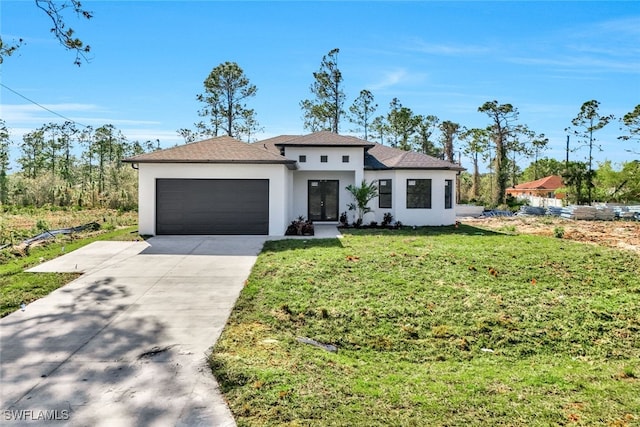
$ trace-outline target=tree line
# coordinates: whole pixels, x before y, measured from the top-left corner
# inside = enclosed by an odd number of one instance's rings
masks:
[[[137,175],[131,167],[122,163],[123,158],[154,150],[159,148],[151,142],[130,141],[115,126],[108,124],[98,127],[80,126],[70,120],[63,123],[47,123],[34,130],[23,135],[19,149],[20,153],[16,161],[20,168],[18,172],[9,175],[9,152],[10,136],[4,121],[0,118],[0,201],[1,205],[36,206],[52,205],[57,206],[108,207],[127,210],[137,208]]]
[[[312,97],[300,101],[304,128],[309,131],[329,130],[338,134],[345,119],[354,127],[348,131],[360,133],[364,139],[423,153],[455,162],[454,152],[463,153],[472,161],[473,170],[466,181],[466,198],[494,205],[504,204],[506,186],[516,185],[519,179],[536,179],[549,173],[548,166],[554,159],[539,159],[549,140],[518,122],[518,109],[512,105],[489,101],[478,107],[478,112],[488,115],[488,125],[483,128],[467,128],[457,123],[428,114],[417,114],[393,97],[386,113],[377,115],[378,105],[371,90],[362,89],[347,110],[343,76],[338,65],[339,48],[335,48],[323,56],[310,88]],[[137,185],[130,170],[124,169],[120,161],[123,156],[137,154],[153,148],[153,143],[129,142],[112,124],[96,128],[78,128],[71,121],[63,124],[50,123],[24,135],[19,163],[23,170],[9,177],[9,132],[0,118],[0,204],[50,204],[107,205],[128,208],[134,205],[131,189]],[[587,162],[564,162],[562,169],[554,169],[554,174],[561,174],[574,202],[587,203],[612,197],[638,201],[640,195],[635,189],[638,185],[638,160],[623,163],[621,171],[613,171],[609,163],[600,164],[597,172],[593,167],[593,149],[603,150],[594,135],[616,118],[599,112],[600,102],[591,100],[584,103],[566,131],[578,139],[578,149],[588,147]],[[257,90],[237,63],[228,61],[213,68],[204,82],[204,93],[195,96],[204,106],[197,113],[203,118],[191,128],[177,130],[186,142],[224,134],[249,141],[262,130],[256,118],[256,112],[247,105],[248,100],[256,95]],[[51,32],[64,49],[75,52],[75,65],[89,61],[90,46],[76,36],[74,30],[66,24],[65,13],[70,11],[82,19],[90,20],[94,15],[77,0],[58,2],[51,0],[34,0],[35,6],[49,18]],[[619,119],[622,141],[640,140],[640,104]],[[23,46],[23,39],[9,41],[0,37],[0,64]],[[523,173],[517,165],[524,157],[534,160]],[[480,161],[488,165],[490,174],[479,174]],[[610,180],[619,174],[618,182],[603,186],[603,176]],[[73,143],[84,149],[79,157],[73,155]]]
[[[310,85],[310,98],[299,101],[304,128],[311,132],[326,130],[336,133],[343,131],[359,134],[366,140],[426,154],[456,163],[463,154],[472,161],[472,170],[461,177],[461,193],[465,199],[495,206],[505,204],[505,189],[521,180],[534,180],[550,174],[563,175],[571,199],[576,203],[590,203],[594,200],[640,200],[640,192],[636,191],[640,181],[637,161],[623,163],[621,171],[613,171],[610,163],[601,165],[602,178],[599,182],[593,166],[593,149],[602,150],[596,133],[616,119],[612,115],[600,114],[600,103],[595,100],[586,101],[565,131],[578,141],[573,150],[589,147],[587,162],[557,162],[556,168],[549,168],[553,161],[542,157],[549,139],[520,122],[516,106],[495,100],[484,103],[476,109],[488,118],[485,128],[469,128],[449,120],[443,120],[432,114],[417,114],[397,98],[392,99],[386,111],[381,113],[373,93],[363,88],[347,108],[343,76],[338,66],[339,49],[335,48],[324,55]],[[113,125],[107,124],[97,128],[81,126],[73,122],[49,123],[23,135],[17,162],[21,169],[9,176],[9,131],[0,118],[0,203],[20,205],[103,206],[125,209],[135,208],[137,201],[137,183],[135,171],[121,163],[123,158],[160,148],[149,142],[130,141]],[[258,91],[237,63],[227,61],[213,68],[203,83],[204,91],[195,98],[203,104],[198,114],[202,119],[192,127],[176,130],[186,143],[223,134],[250,142],[261,129],[254,110],[247,103]],[[621,141],[640,141],[640,105],[619,119]],[[525,159],[533,160],[524,172],[518,165]],[[480,174],[481,165],[487,165],[490,173]],[[609,182],[603,187],[604,176]]]
[[[347,108],[343,74],[338,65],[339,48],[335,48],[322,57],[319,69],[314,73],[310,89],[311,97],[300,101],[304,129],[312,132],[321,131],[342,132],[346,122],[351,126],[347,131],[358,133],[365,139],[405,150],[411,150],[458,163],[462,153],[472,161],[472,170],[466,198],[497,206],[505,203],[507,186],[516,185],[522,177],[522,169],[517,165],[527,158],[534,164],[532,180],[547,176],[536,166],[549,141],[543,133],[537,133],[519,121],[519,110],[511,104],[488,101],[477,108],[478,112],[487,115],[488,124],[483,128],[469,128],[450,120],[443,120],[432,114],[418,114],[403,104],[397,97],[392,99],[385,114],[378,114],[379,107],[371,90],[363,89]],[[194,124],[194,130],[184,128],[177,131],[188,142],[201,138],[224,134],[249,141],[260,130],[255,111],[247,106],[248,100],[256,95],[257,89],[249,80],[240,66],[233,62],[226,62],[214,68],[204,82],[205,92],[196,97],[205,105],[198,113],[206,119]],[[584,103],[565,131],[578,141],[573,150],[589,147],[587,162],[564,162],[562,169],[555,172],[564,177],[568,190],[576,203],[591,203],[594,199],[595,177],[593,149],[603,150],[596,138],[596,133],[615,120],[613,116],[600,113],[600,103],[595,99]],[[640,140],[640,105],[619,120],[621,133],[620,140]],[[489,165],[489,187],[481,185],[481,164]],[[622,170],[632,170],[633,166],[624,165]],[[634,182],[640,179],[636,176],[626,179]]]

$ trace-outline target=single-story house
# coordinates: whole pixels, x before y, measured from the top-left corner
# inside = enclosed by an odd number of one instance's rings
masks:
[[[314,222],[338,223],[341,212],[346,212],[353,199],[346,187],[350,185],[360,186],[363,180],[377,182],[379,195],[369,203],[373,211],[364,218],[365,223],[373,221],[381,222],[386,212],[405,225],[449,225],[455,223],[456,177],[463,168],[458,165],[419,153],[404,151],[353,137],[324,131],[300,136],[284,135],[248,144],[227,136],[217,137],[131,157],[124,160],[139,170],[139,233],[148,235],[169,234],[242,234],[282,235],[291,221],[302,216]],[[354,212],[349,212],[349,221],[354,221]]]
[[[506,194],[515,197],[523,197],[530,196],[555,199],[563,199],[566,195],[563,193],[556,193],[557,189],[564,187],[564,185],[562,177],[557,175],[552,175],[534,181],[518,184],[506,190]]]

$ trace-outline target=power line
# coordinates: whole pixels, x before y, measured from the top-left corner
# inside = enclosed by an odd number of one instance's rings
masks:
[[[77,121],[67,117],[52,110],[23,95],[2,83],[0,83],[0,87],[1,86],[31,103],[57,116],[71,122],[84,127],[88,127],[88,126],[78,122]]]

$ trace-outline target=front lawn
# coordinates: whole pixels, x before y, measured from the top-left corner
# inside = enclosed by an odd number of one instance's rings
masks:
[[[132,226],[112,229],[101,230],[97,232],[81,233],[77,235],[61,235],[40,245],[35,245],[26,253],[16,254],[10,249],[0,250],[0,318],[20,309],[21,302],[27,304],[47,295],[56,289],[72,281],[80,275],[75,273],[29,273],[25,270],[99,240],[112,240],[125,241],[142,239],[137,232],[137,227]]]
[[[273,241],[266,244],[209,361],[239,425],[341,425],[345,426],[434,425],[639,425],[640,417],[640,259],[637,254],[545,237],[498,234],[462,225],[459,229],[448,227],[393,231],[351,231],[343,239]],[[337,354],[297,341],[298,336],[337,346]]]

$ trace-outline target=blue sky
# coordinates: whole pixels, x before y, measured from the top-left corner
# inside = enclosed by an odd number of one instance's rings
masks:
[[[31,99],[82,124],[97,126],[111,122],[131,140],[159,140],[163,148],[183,142],[176,129],[193,127],[200,105],[195,98],[212,68],[225,61],[238,62],[259,92],[250,102],[264,131],[258,137],[304,133],[299,102],[310,97],[309,87],[323,55],[337,46],[348,106],[363,88],[371,90],[383,114],[394,96],[417,114],[432,114],[468,127],[485,127],[490,121],[476,109],[487,100],[513,104],[520,111],[520,122],[550,138],[550,148],[544,155],[564,160],[567,128],[585,101],[595,99],[601,102],[601,113],[620,117],[640,103],[640,1],[461,2],[309,1],[178,1],[83,1],[85,8],[94,12],[94,18],[84,22],[69,14],[67,22],[92,49],[92,61],[79,67],[73,66],[74,54],[64,51],[49,34],[49,22],[31,1],[1,1],[1,33],[5,41],[22,37],[26,43],[17,54],[5,60],[0,77],[3,84]],[[16,147],[27,132],[49,122],[64,121],[2,87],[0,117],[4,118]],[[618,142],[619,128],[617,121],[595,135],[605,151],[595,153],[595,160],[627,161],[633,157],[624,149],[639,149],[638,144]],[[585,160],[586,149],[569,154],[573,160]],[[345,121],[340,129],[346,134],[352,126]]]

